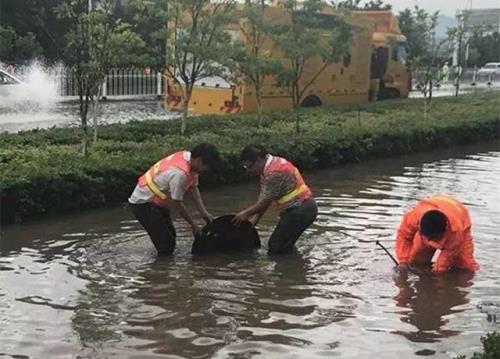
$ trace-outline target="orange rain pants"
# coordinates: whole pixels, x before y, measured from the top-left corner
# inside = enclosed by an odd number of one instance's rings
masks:
[[[438,195],[423,200],[405,214],[397,234],[396,247],[396,256],[401,264],[429,264],[437,248],[441,251],[433,267],[433,272],[440,272],[455,268],[470,270],[478,270],[479,266],[474,257],[474,246],[471,231],[471,221],[469,213],[465,206],[453,197],[445,195]],[[420,221],[424,214],[431,210],[438,210],[445,214],[448,220],[447,228],[443,238],[437,241],[431,241],[419,233]]]

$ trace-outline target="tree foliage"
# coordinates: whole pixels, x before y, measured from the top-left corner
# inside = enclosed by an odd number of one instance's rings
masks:
[[[338,9],[355,10],[391,10],[393,5],[384,3],[384,0],[378,0],[364,1],[362,4],[362,0],[341,0],[337,1],[332,1],[332,5]]]
[[[43,52],[42,48],[37,41],[36,37],[33,33],[29,32],[23,36],[15,32],[13,28],[9,26],[4,26],[0,25],[0,52],[1,56],[0,60],[7,63],[22,64],[26,63],[33,59],[41,56]]]
[[[101,86],[107,73],[111,67],[121,62],[124,57],[130,58],[131,54],[138,53],[145,43],[130,29],[130,25],[114,17],[114,12],[117,0],[103,0],[99,3],[99,7],[91,11],[88,8],[88,0],[63,0],[55,10],[60,18],[69,20],[71,25],[65,36],[64,61],[72,75],[76,78],[79,98],[79,110],[83,135],[83,153],[87,152],[88,119],[89,111],[93,105],[94,110]],[[97,121],[94,126],[97,131]]]
[[[414,10],[406,9],[399,13],[399,23],[402,33],[406,36],[408,44],[408,62],[413,75],[417,82],[417,89],[421,91],[426,100],[424,102],[424,117],[426,117],[428,112],[433,93],[433,88],[437,79],[437,75],[442,62],[443,50],[447,43],[446,39],[442,40],[436,39],[436,29],[439,12],[430,13],[415,5]],[[448,57],[448,53],[445,53],[444,57]]]
[[[332,15],[322,16],[321,11],[325,4],[320,0],[307,0],[299,4],[297,0],[286,0],[283,7],[288,13],[288,21],[276,25],[272,35],[275,42],[282,50],[284,62],[278,74],[278,84],[287,90],[291,98],[293,107],[296,111],[296,133],[300,132],[300,120],[298,110],[307,90],[329,65],[340,61],[343,56],[347,56],[351,47],[352,33],[351,25],[339,16]],[[321,64],[314,69],[310,63],[320,58]]]
[[[269,49],[265,49],[265,41],[269,41],[272,28],[265,17],[265,11],[267,6],[264,0],[246,0],[241,15],[241,19],[239,23],[239,27],[245,42],[241,44],[240,51],[235,52],[235,63],[233,67],[235,71],[236,76],[241,78],[252,84],[255,90],[257,109],[258,124],[261,126],[263,121],[262,114],[263,109],[262,98],[262,89],[264,82],[268,77],[277,73],[279,69],[279,63],[277,59],[271,55]]]
[[[21,55],[17,55],[18,51],[16,49],[16,55],[12,59],[17,63],[23,63],[28,61],[35,57],[42,57],[49,62],[56,62],[61,57],[64,40],[64,34],[67,32],[69,24],[65,19],[58,18],[53,9],[62,1],[58,0],[10,0],[8,1],[0,1],[0,24],[15,31],[17,37],[23,44],[24,49]],[[1,58],[5,57],[3,50]]]
[[[225,26],[233,22],[234,8],[235,4],[234,0],[220,0],[216,1],[204,0],[170,0],[168,14],[169,18],[168,25],[167,58],[167,74],[181,91],[183,107],[183,117],[181,129],[181,134],[185,133],[187,125],[188,108],[194,86],[197,81],[204,78],[216,76],[223,76],[228,73],[226,64],[233,57],[232,52],[233,41]]]
[[[140,59],[143,66],[150,66],[156,69],[164,69],[166,65],[166,55],[165,46],[167,37],[168,8],[170,0],[129,0],[128,7],[124,12],[124,19],[132,25],[134,31],[139,35],[146,45],[143,50],[142,55]]]

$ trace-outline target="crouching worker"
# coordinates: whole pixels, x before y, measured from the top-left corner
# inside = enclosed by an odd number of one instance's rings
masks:
[[[404,216],[397,234],[396,249],[396,255],[402,268],[412,265],[430,265],[436,250],[441,250],[436,261],[432,266],[432,272],[443,272],[453,268],[475,271],[480,268],[474,257],[474,246],[471,231],[471,221],[469,213],[464,205],[452,197],[445,195],[437,195],[420,202]]]
[[[243,150],[240,157],[241,162],[248,173],[260,176],[261,189],[259,197],[256,203],[236,215],[232,222],[238,225],[245,220],[250,220],[255,226],[271,204],[275,202],[280,212],[280,219],[269,240],[268,247],[269,254],[281,254],[291,251],[301,234],[313,223],[316,218],[318,210],[310,189],[306,184],[297,168],[286,159],[268,154],[262,146],[254,145],[248,145]]]
[[[139,178],[138,183],[129,199],[129,203],[136,218],[145,229],[157,250],[159,255],[169,255],[173,253],[176,243],[176,232],[170,216],[170,207],[173,207],[190,226],[194,237],[199,234],[200,230],[183,203],[185,192],[192,198],[200,215],[208,222],[213,218],[205,207],[198,188],[198,175],[208,168],[213,167],[220,161],[218,151],[213,144],[203,143],[196,146],[190,151],[179,151],[160,160]]]

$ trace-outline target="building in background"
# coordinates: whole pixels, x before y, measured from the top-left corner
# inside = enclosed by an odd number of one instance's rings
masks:
[[[468,10],[469,16],[468,14],[467,24],[465,24],[469,27],[484,26],[491,28],[491,32],[500,32],[500,8],[492,8],[488,9],[472,9]]]

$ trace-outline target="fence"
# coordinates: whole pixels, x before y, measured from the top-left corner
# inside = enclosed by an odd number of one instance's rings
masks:
[[[477,69],[466,69],[463,74],[461,81],[470,84],[486,83],[486,84],[490,83],[491,84],[494,82],[499,82],[500,80],[500,73],[491,73],[489,74],[479,73]]]
[[[161,97],[164,93],[164,76],[159,72],[155,73],[150,71],[149,73],[141,69],[112,69],[106,76],[101,88],[101,98],[116,97],[133,97],[156,96]],[[59,86],[61,96],[78,96],[77,83],[76,79],[69,74],[60,75]]]
[[[461,77],[460,83],[468,85],[488,85],[498,84],[500,81],[500,73],[492,73],[486,74],[481,72],[476,68],[467,68],[463,70]],[[445,78],[439,78],[439,74],[437,71],[434,77],[434,83],[447,84],[451,85],[455,84],[456,78],[456,74],[451,67],[449,73],[449,75]],[[424,77],[418,73],[413,73],[414,84],[418,83],[418,81],[423,81]]]

